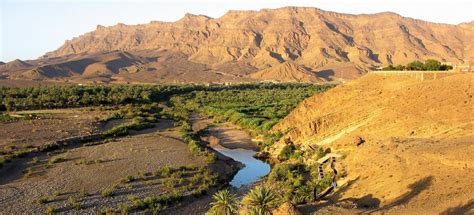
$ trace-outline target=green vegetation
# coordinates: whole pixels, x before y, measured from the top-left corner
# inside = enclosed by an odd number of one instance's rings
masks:
[[[142,183],[149,186],[152,185],[151,181],[156,179],[157,185],[161,183],[167,192],[163,194],[154,196],[149,196],[142,198],[133,195],[129,195],[130,204],[122,204],[115,209],[110,210],[116,213],[125,211],[127,212],[132,210],[134,211],[149,210],[154,213],[157,213],[164,208],[177,204],[184,195],[191,195],[198,196],[206,193],[209,188],[216,185],[218,175],[210,172],[206,167],[199,168],[192,166],[184,166],[177,168],[166,166],[154,172],[147,172],[139,171],[137,174],[124,177],[112,186],[114,190],[119,188],[120,184],[126,187],[131,183]],[[109,188],[103,191],[104,197],[112,195],[113,190]]]
[[[33,173],[33,171],[31,167],[30,167],[25,170],[24,171],[24,176],[26,177],[30,177]]]
[[[51,205],[49,206],[48,206],[45,213],[48,215],[51,215],[55,213],[57,209],[55,207]]]
[[[115,186],[108,187],[101,192],[101,196],[105,198],[105,197],[109,197],[113,196],[113,192],[115,191],[117,187],[114,185]]]
[[[306,98],[318,92],[326,91],[335,85],[290,84],[262,84],[251,88],[237,89],[229,89],[218,91],[195,91],[182,95],[173,96],[170,100],[174,107],[183,107],[188,110],[199,111],[207,113],[214,116],[219,120],[225,120],[255,131],[267,131],[275,124],[284,117],[299,103]]]
[[[40,197],[35,201],[39,204],[45,204],[49,202],[47,201],[49,201],[47,197],[44,197],[42,196]]]
[[[53,196],[56,197],[60,196],[61,194],[62,193],[58,191],[54,191],[56,192],[53,192]]]
[[[299,158],[302,156],[302,152],[297,149],[297,148],[298,147],[293,144],[288,144],[283,147],[278,157],[278,159],[281,161],[285,161],[294,158]]]
[[[315,189],[319,193],[330,186],[331,178],[329,174],[326,174],[322,180],[318,180],[318,170],[317,166],[307,166],[300,162],[284,162],[286,163],[277,164],[270,173],[266,182],[269,186],[278,187],[279,193],[283,200],[288,201],[294,204],[299,204],[308,203],[314,201],[314,193]]]
[[[392,65],[382,68],[383,71],[405,71],[403,70],[410,71],[444,71],[453,69],[453,67],[449,65],[443,64],[440,62],[436,60],[432,59],[428,59],[424,63],[420,61],[416,60],[411,62],[406,65],[395,65],[397,66]]]
[[[81,189],[79,193],[80,196],[83,197],[89,196],[89,194],[85,189]]]
[[[64,157],[60,156],[53,156],[53,157],[49,159],[48,163],[51,164],[58,163],[66,160]]]
[[[213,195],[213,200],[214,200],[211,204],[212,206],[210,210],[205,214],[207,215],[236,215],[238,211],[238,203],[236,195],[230,193],[229,190],[221,190]]]
[[[76,210],[80,210],[81,209],[81,205],[77,200],[75,197],[71,196],[68,199],[68,203],[70,207]]]
[[[263,186],[258,186],[250,191],[243,199],[243,206],[247,209],[249,214],[254,215],[270,215],[273,209],[277,207],[279,200],[277,194],[273,190]]]
[[[37,118],[35,114],[17,114],[13,115],[6,113],[0,113],[0,122],[9,122],[21,120],[25,120]]]

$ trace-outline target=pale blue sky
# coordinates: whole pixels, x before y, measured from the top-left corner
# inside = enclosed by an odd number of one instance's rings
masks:
[[[264,1],[258,0],[203,0],[199,1],[181,0],[78,0],[0,0],[0,61],[7,62],[17,58],[24,59],[35,59],[47,52],[55,49],[62,45],[65,40],[78,36],[95,29],[98,24],[108,26],[118,23],[132,24],[147,23],[153,20],[172,21],[180,19],[185,13],[202,14],[216,18],[221,16],[231,9],[240,10],[257,10],[263,8],[276,8],[286,6],[301,6],[316,7],[326,10],[355,14],[392,11],[405,16],[436,22],[456,24],[473,20],[474,13],[472,1],[468,0],[343,0],[271,0]]]

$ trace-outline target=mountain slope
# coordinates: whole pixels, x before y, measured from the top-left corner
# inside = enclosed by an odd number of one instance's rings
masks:
[[[27,68],[32,66],[32,65],[28,63],[18,59],[11,61],[7,63],[4,63],[0,65],[0,72],[3,71],[18,70]]]
[[[277,9],[254,11],[231,11],[217,19],[187,14],[184,18],[174,23],[158,22],[143,25],[129,26],[121,24],[111,27],[100,27],[95,31],[66,42],[61,48],[46,55],[52,57],[87,52],[114,50],[168,49],[181,51],[189,55],[192,61],[209,64],[216,64],[234,60],[247,61],[259,68],[291,59],[311,67],[321,66],[331,61],[350,61],[365,68],[382,63],[402,63],[418,58],[425,59],[430,57],[450,61],[467,59],[473,56],[463,48],[471,43],[472,29],[451,25],[431,23],[403,17],[393,13],[382,13],[370,15],[350,15],[324,11],[313,8],[286,7]]]
[[[316,8],[296,7],[286,7],[277,9],[263,9],[259,11],[230,11],[220,18],[212,18],[201,15],[186,14],[183,18],[175,22],[166,22],[154,21],[147,24],[133,25],[118,24],[110,27],[98,26],[96,30],[67,41],[58,49],[47,53],[41,58],[31,63],[41,64],[63,63],[77,56],[93,55],[119,50],[128,52],[136,56],[148,58],[146,64],[152,73],[141,73],[148,81],[187,82],[194,80],[187,75],[204,73],[205,81],[248,81],[248,74],[287,62],[291,62],[315,72],[325,71],[333,79],[355,79],[366,71],[386,64],[401,64],[418,59],[423,60],[431,58],[454,63],[470,60],[474,63],[474,53],[472,39],[474,35],[473,22],[457,25],[439,24],[403,17],[393,13],[386,13],[354,15],[324,11]],[[171,60],[182,62],[181,73],[173,74],[172,70],[161,71],[157,64],[174,65],[160,60],[160,56],[173,56]],[[133,78],[113,73],[110,79],[142,80],[141,75]],[[169,75],[165,79],[152,71]],[[197,71],[192,65],[199,65]],[[242,73],[237,72],[242,68]]]
[[[316,74],[309,71],[303,67],[296,64],[290,62],[286,62],[260,71],[254,73],[250,75],[251,78],[263,80],[269,80],[283,82],[313,82],[324,81],[317,77]]]
[[[374,74],[369,74],[357,80],[340,85],[324,93],[316,95],[305,100],[283,120],[272,129],[276,131],[288,132],[282,139],[289,138],[302,149],[309,152],[317,146],[331,148],[332,152],[346,155],[345,159],[338,159],[338,171],[347,176],[339,180],[339,188],[330,201],[353,201],[360,209],[397,214],[413,214],[422,213],[437,214],[455,209],[469,203],[469,196],[474,196],[474,191],[463,188],[473,186],[474,168],[474,160],[471,155],[474,151],[474,111],[472,107],[474,92],[472,85],[474,81],[474,74],[453,74],[453,75],[435,80],[419,81],[409,77],[385,77]],[[285,144],[283,141],[276,144],[271,151],[276,157]],[[307,162],[311,163],[311,158],[307,158]]]

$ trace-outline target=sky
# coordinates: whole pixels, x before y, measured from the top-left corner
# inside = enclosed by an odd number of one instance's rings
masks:
[[[258,10],[264,8],[277,8],[287,6],[300,6],[315,7],[325,10],[352,14],[373,13],[391,11],[401,15],[433,22],[453,24],[474,21],[473,0],[265,0],[193,0],[58,0],[0,0],[0,61],[7,62],[18,58],[24,60],[35,59],[50,51],[54,50],[61,46],[65,41],[96,29],[97,25],[111,26],[118,23],[133,24],[148,23],[153,20],[166,21],[175,21],[183,17],[185,13],[201,14],[216,18],[222,16],[229,10]]]

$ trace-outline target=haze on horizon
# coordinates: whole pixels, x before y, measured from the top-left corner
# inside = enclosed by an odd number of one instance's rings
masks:
[[[329,11],[352,14],[375,13],[389,11],[397,13],[403,16],[410,17],[432,22],[454,24],[473,21],[473,2],[462,0],[441,1],[437,0],[403,0],[399,1],[393,0],[381,2],[374,0],[361,0],[348,3],[342,0],[329,1],[315,0],[299,0],[253,1],[247,0],[222,2],[217,0],[202,0],[198,1],[182,0],[163,0],[159,1],[145,0],[136,1],[126,0],[102,0],[98,1],[84,0],[79,1],[65,0],[42,0],[38,1],[28,0],[5,0],[0,3],[0,61],[7,62],[18,58],[24,60],[37,58],[47,52],[55,49],[62,45],[64,41],[94,30],[97,25],[111,26],[118,23],[133,24],[148,23],[153,20],[166,21],[175,21],[183,17],[185,13],[201,14],[216,18],[222,16],[229,10],[259,10],[265,8],[276,8],[288,6],[297,6],[314,7]]]

